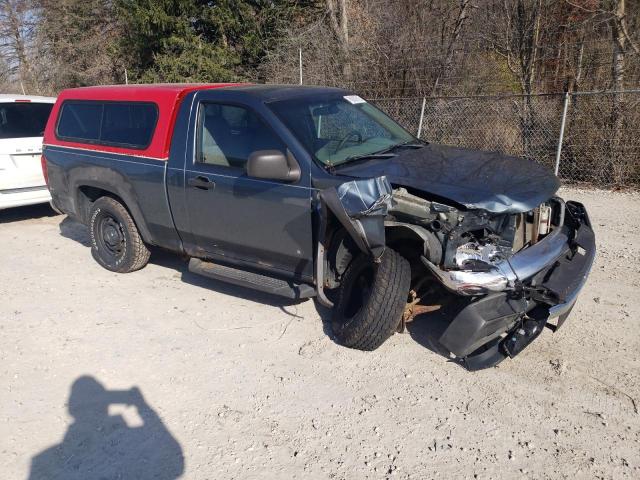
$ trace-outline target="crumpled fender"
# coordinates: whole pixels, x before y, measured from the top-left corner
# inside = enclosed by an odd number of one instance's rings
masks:
[[[376,178],[354,180],[343,183],[336,187],[329,188],[320,192],[320,198],[326,206],[332,212],[345,228],[360,250],[376,259],[381,257],[385,249],[385,232],[384,219],[391,207],[392,186],[384,175]]]

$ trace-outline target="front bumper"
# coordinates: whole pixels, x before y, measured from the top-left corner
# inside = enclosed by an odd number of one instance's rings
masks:
[[[508,356],[513,357],[533,341],[547,324],[556,329],[560,327],[572,309],[591,269],[595,256],[595,238],[585,206],[577,202],[567,202],[560,226],[540,242],[511,257],[509,268],[500,269],[494,274],[504,277],[504,284],[496,291],[489,288],[484,296],[469,297],[440,339],[440,343],[456,356],[463,359],[467,367],[472,370],[493,366]],[[549,320],[558,317],[557,325],[551,326]],[[453,285],[442,281],[449,289]],[[494,281],[488,285],[497,285]]]
[[[482,271],[458,270],[441,270],[435,265],[423,258],[423,262],[442,283],[445,287],[457,294],[473,296],[502,291],[515,290],[521,282],[530,278],[551,265],[569,248],[569,242],[572,232],[571,228],[565,225],[566,215],[566,208],[565,203],[558,199],[558,224],[560,228],[555,229],[541,241],[493,265],[490,270]]]

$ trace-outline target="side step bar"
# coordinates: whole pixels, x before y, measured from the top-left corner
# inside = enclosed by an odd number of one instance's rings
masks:
[[[316,295],[316,290],[314,286],[307,284],[298,284],[288,281],[252,272],[210,262],[191,257],[188,268],[190,272],[217,280],[245,287],[295,300],[312,297]]]

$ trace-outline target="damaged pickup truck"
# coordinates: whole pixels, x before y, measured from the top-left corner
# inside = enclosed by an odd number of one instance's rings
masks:
[[[333,332],[337,342],[352,348],[372,351],[419,314],[445,307],[451,318],[438,342],[471,370],[489,367],[520,352],[548,326],[554,331],[566,320],[589,273],[595,254],[595,237],[584,205],[557,197],[558,179],[543,167],[526,159],[430,144],[414,137],[374,106],[345,90],[315,87],[214,84],[93,87],[64,91],[58,98],[44,135],[43,167],[55,207],[89,226],[93,258],[109,271],[131,272],[142,268],[149,260],[152,245],[189,257],[189,270],[197,274],[294,299],[316,297],[318,302],[333,309]]]

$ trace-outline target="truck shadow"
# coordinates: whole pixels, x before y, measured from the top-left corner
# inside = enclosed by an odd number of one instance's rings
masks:
[[[306,300],[291,300],[239,286],[194,274],[188,270],[188,263],[185,259],[174,253],[152,247],[150,263],[175,270],[180,273],[182,282],[202,288],[210,289],[223,294],[240,298],[245,300],[277,307],[289,316],[298,316],[290,308]],[[59,224],[60,235],[77,242],[86,247],[91,247],[89,232],[85,225],[66,217]],[[320,313],[324,323],[325,313]]]
[[[455,310],[445,305],[440,310],[420,315],[415,318],[412,322],[408,323],[406,329],[412,339],[429,350],[445,358],[450,362],[455,363],[464,368],[463,362],[459,359],[451,358],[449,351],[444,346],[440,344],[439,339],[450,324],[455,314]]]
[[[249,301],[279,308],[284,313],[290,316],[298,318],[303,318],[296,314],[293,307],[307,300],[308,299],[293,300],[255,290],[195,274],[188,270],[188,261],[174,253],[153,247],[151,255],[150,263],[175,270],[180,273],[181,281],[194,286]]]
[[[15,207],[0,211],[0,224],[3,224],[28,220],[52,217],[60,215],[52,209],[48,203],[44,204],[40,204],[21,207]]]
[[[32,458],[28,480],[67,480],[97,478],[113,478],[174,480],[184,473],[184,456],[180,444],[171,434],[159,416],[149,405],[137,387],[121,391],[108,390],[92,376],[82,376],[75,380],[71,387],[67,408],[73,420],[61,442],[46,449]],[[120,407],[120,414],[113,414],[115,409],[110,406]]]
[[[175,270],[180,273],[181,281],[200,288],[210,289],[223,294],[236,297],[244,300],[276,307],[286,314],[293,317],[299,317],[294,311],[294,306],[306,300],[291,300],[194,274],[188,270],[188,261],[175,254],[161,249],[153,248],[150,263]],[[417,317],[407,325],[407,331],[414,340],[428,349],[452,362],[461,363],[450,358],[449,352],[437,342],[455,314],[445,305],[441,310],[421,315]],[[77,242],[86,247],[91,246],[87,227],[67,217],[59,225],[61,235]],[[332,310],[321,305],[317,300],[313,300],[317,312],[322,321],[324,334],[335,341],[331,325]]]
[[[60,233],[63,237],[76,241],[86,247],[91,247],[89,232],[86,226],[78,222],[73,220],[69,217],[65,217],[59,225]]]

